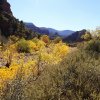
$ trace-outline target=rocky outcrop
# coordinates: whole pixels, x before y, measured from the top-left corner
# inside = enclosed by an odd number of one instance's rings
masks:
[[[8,0],[0,0],[0,6],[2,11],[12,15],[12,12],[10,8],[10,4],[6,1]]]
[[[10,8],[10,4],[6,1],[8,0],[0,0],[0,31],[1,37],[2,37],[10,38],[8,37],[12,35],[13,35],[17,36],[21,38],[24,37],[22,38],[30,39],[37,36],[38,38],[38,34],[34,33],[33,33],[26,28],[23,22],[24,21],[20,21],[14,17],[12,12]],[[2,39],[2,38],[0,40],[2,42],[3,42]]]
[[[71,43],[75,42],[82,42],[84,40],[80,37],[86,33],[86,30],[84,29],[80,31],[77,31],[67,37],[62,41]]]
[[[13,32],[13,27],[16,19],[15,18],[13,15],[13,14],[10,8],[10,4],[6,1],[8,0],[0,0],[0,33],[2,36],[6,36],[6,37],[11,35],[14,31]]]

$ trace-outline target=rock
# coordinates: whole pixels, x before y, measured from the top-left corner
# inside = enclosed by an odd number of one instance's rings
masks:
[[[12,12],[10,8],[10,4],[6,1],[8,0],[1,0],[0,3],[0,5],[2,9],[2,11],[12,15]]]

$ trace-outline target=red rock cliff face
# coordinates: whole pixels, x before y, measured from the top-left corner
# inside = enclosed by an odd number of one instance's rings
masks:
[[[12,14],[12,12],[10,8],[10,4],[6,1],[8,0],[3,0],[2,7],[3,11],[7,12],[8,14]]]

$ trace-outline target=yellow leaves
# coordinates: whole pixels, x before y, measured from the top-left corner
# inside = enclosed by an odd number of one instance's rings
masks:
[[[57,43],[59,44],[55,44],[55,46],[53,52],[55,56],[64,57],[69,51],[69,47],[67,46],[63,43]]]
[[[26,43],[28,47],[30,51],[30,52],[26,53],[24,52],[19,53],[14,51],[17,49],[17,43],[15,44],[11,44],[6,50],[2,52],[3,54],[2,53],[3,57],[3,60],[5,60],[5,62],[10,60],[11,62],[10,68],[0,68],[0,89],[3,86],[4,82],[9,81],[10,81],[14,80],[17,74],[19,74],[18,72],[20,68],[22,70],[23,76],[22,76],[25,80],[29,78],[30,74],[36,75],[38,73],[38,69],[37,65],[39,65],[36,63],[40,63],[38,61],[38,57],[40,57],[40,62],[42,62],[48,64],[58,64],[62,59],[69,51],[69,47],[65,44],[61,42],[54,44],[56,43],[51,43],[47,45],[46,41],[40,40],[37,39],[33,41],[29,40],[22,40],[21,45],[23,48]],[[46,39],[45,36],[44,39]]]
[[[19,66],[17,64],[13,64],[9,67],[11,68],[1,68],[0,71],[0,79],[4,80],[13,79],[14,75],[15,76]]]
[[[23,75],[23,77],[22,75],[23,79],[27,79],[30,75],[31,74],[33,73],[34,75],[36,68],[36,61],[28,60],[29,61],[25,62],[22,61],[18,64],[14,62],[11,64],[10,68],[0,68],[0,89],[3,88],[6,83],[5,82],[11,81],[15,79],[17,74],[20,74],[18,73],[19,69],[22,69],[21,73],[22,71]]]
[[[45,52],[46,53],[41,53],[41,60],[49,63],[50,62],[53,60],[53,55],[51,54],[49,54]]]
[[[69,51],[69,47],[65,44],[61,42],[60,42],[56,44],[52,44],[47,47],[49,48],[43,49],[42,50],[40,54],[41,58],[41,60],[46,62],[47,63],[52,64],[56,64],[60,62],[65,55],[66,57],[66,55]]]
[[[27,41],[30,49],[30,53],[31,52],[35,50],[37,50],[37,48],[36,43],[35,43],[30,40],[28,41]]]
[[[36,43],[30,40],[28,40],[27,43],[29,47],[30,51],[30,53],[31,53],[35,51],[37,51],[41,49],[45,48],[46,44],[46,43],[41,40],[38,40]]]
[[[13,80],[15,77],[17,73],[17,71],[19,67],[17,64],[13,64],[9,67],[11,68],[1,68],[0,71],[0,88],[2,88],[3,87],[5,82],[8,81]]]
[[[61,58],[56,56],[55,57],[53,53],[50,54],[46,53],[41,53],[41,60],[49,64],[56,64],[61,61]]]
[[[36,63],[35,61],[28,61],[28,62],[24,64],[22,70],[25,77],[26,78],[28,78],[31,73],[34,73],[35,69]]]
[[[38,50],[39,49],[45,48],[46,44],[41,40],[40,39],[37,43]]]
[[[34,41],[36,40],[29,40],[21,39],[17,44],[17,51],[23,53],[21,52],[28,53],[32,53],[32,52],[40,50],[40,49],[45,47],[46,44],[41,40],[36,41],[38,40]]]
[[[16,50],[16,44],[11,44],[13,45],[10,45],[9,49],[11,50],[9,51],[15,52]]]

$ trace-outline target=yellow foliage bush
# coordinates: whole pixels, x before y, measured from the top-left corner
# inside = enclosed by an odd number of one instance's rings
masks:
[[[41,40],[40,39],[37,43],[38,50],[39,49],[45,48],[46,44]]]
[[[35,50],[37,50],[37,48],[36,43],[35,43],[30,40],[28,41],[27,41],[30,49],[30,53],[31,52]]]
[[[10,65],[10,68],[6,68],[4,67],[0,68],[0,88],[1,90],[4,86],[5,84],[6,86],[6,82],[7,84],[10,80],[10,82],[15,79],[17,74],[20,74],[18,72],[20,68],[21,68],[23,75],[23,80],[29,79],[27,78],[31,75],[30,74],[34,73],[32,74],[36,73],[35,70],[36,72],[35,64],[36,66],[36,62],[34,61],[30,61],[24,62],[22,59],[19,64],[18,64],[14,62]]]
[[[47,64],[55,64],[59,63],[62,59],[62,57],[66,56],[66,55],[69,51],[69,47],[65,44],[61,42],[54,44],[56,43],[50,43],[47,47],[46,44],[44,41],[36,39],[36,42],[35,42],[31,40],[22,40],[21,42],[21,46],[23,47],[22,43],[23,45],[24,43],[26,47],[26,43],[30,51],[30,53],[33,52],[32,57],[29,53],[29,56],[25,56],[25,53],[20,53],[16,52],[17,48],[17,43],[13,44],[10,45],[6,50],[2,52],[3,58],[6,62],[7,61],[11,59],[11,64],[9,68],[4,67],[0,68],[0,88],[4,87],[5,83],[10,81],[10,82],[15,79],[16,75],[17,75],[20,68],[21,68],[23,74],[22,78],[26,80],[30,77],[29,76],[33,74],[34,75],[38,72],[38,68],[36,64],[39,63],[37,58],[33,58],[34,56],[33,54],[34,54],[38,57],[40,57],[40,61],[43,62],[45,62]],[[11,58],[8,57],[12,56],[11,57]],[[38,50],[37,52],[35,51]]]
[[[49,37],[47,35],[43,35],[41,38],[42,41],[46,43],[49,43],[50,41]]]
[[[36,61],[28,61],[28,62],[23,64],[23,68],[22,69],[24,76],[22,76],[26,79],[31,75],[29,74],[34,74],[36,70],[36,66],[35,68],[36,64]]]
[[[53,60],[53,55],[51,54],[49,54],[45,52],[43,53],[41,53],[41,60],[49,63],[53,61],[54,59]]]
[[[16,44],[12,44],[13,45],[10,45],[9,49],[11,50],[9,51],[15,52],[17,47],[17,45]]]
[[[53,54],[56,56],[63,57],[69,52],[69,47],[65,45],[67,44],[65,44],[61,42],[57,44],[56,43],[53,50]]]
[[[10,81],[14,79],[17,73],[19,66],[18,64],[13,64],[9,67],[11,68],[1,68],[0,71],[0,88],[1,88],[5,85],[7,81]]]
[[[62,59],[62,57],[66,56],[66,55],[69,51],[69,47],[65,44],[61,42],[60,43],[54,44],[50,44],[48,48],[44,49],[41,50],[41,60],[45,61],[46,63],[53,64],[51,63],[55,64],[59,63]]]
[[[61,58],[56,56],[52,53],[51,54],[45,53],[41,53],[41,60],[47,63],[48,64],[56,64],[60,62],[61,60]]]

